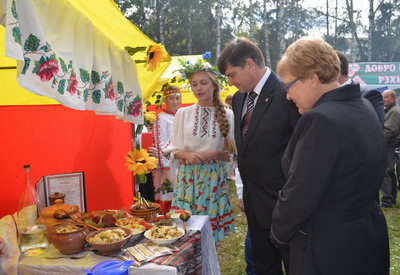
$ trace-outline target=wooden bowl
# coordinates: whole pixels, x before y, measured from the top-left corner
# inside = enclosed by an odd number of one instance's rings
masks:
[[[149,209],[136,209],[132,206],[130,207],[130,211],[131,215],[145,219],[147,221],[153,216],[159,213],[160,209],[160,204],[153,202],[150,203],[150,206],[154,207],[153,208]]]

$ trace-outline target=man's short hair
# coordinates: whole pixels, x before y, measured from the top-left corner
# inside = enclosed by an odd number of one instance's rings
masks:
[[[265,67],[265,62],[264,57],[261,51],[257,45],[247,38],[241,37],[234,40],[227,44],[221,53],[218,59],[217,66],[220,73],[225,74],[228,65],[235,66],[244,67],[246,62],[248,58],[252,59],[257,66],[263,68]]]
[[[340,62],[340,73],[344,76],[348,77],[348,73],[349,63],[347,56],[342,52],[340,51],[336,51],[337,54],[339,58]]]

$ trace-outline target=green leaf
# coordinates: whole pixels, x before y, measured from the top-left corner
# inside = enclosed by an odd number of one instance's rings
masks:
[[[124,92],[124,87],[122,82],[118,81],[117,84],[117,89],[119,94],[123,94]]]
[[[100,81],[100,77],[98,72],[94,71],[92,71],[91,74],[92,83],[95,85],[99,83]]]
[[[133,47],[135,48],[127,46],[126,45],[125,49],[129,54],[130,55],[132,56],[138,52],[144,51],[148,48],[146,47]]]
[[[16,7],[16,2],[17,1],[13,0],[11,9],[13,17],[16,19],[18,19],[18,15]]]
[[[68,65],[68,69],[72,69],[72,61],[70,60]]]
[[[137,136],[141,134],[143,130],[143,126],[145,125],[141,124],[139,125],[137,125],[135,136]]]
[[[22,74],[24,74],[25,75],[28,68],[30,64],[31,60],[31,59],[25,57],[24,60],[24,67],[21,73]]]
[[[22,45],[21,37],[20,28],[18,27],[14,27],[12,30],[13,35],[15,42],[16,42],[20,45]]]
[[[83,95],[84,99],[84,102],[86,102],[88,98],[89,94],[89,90],[87,87],[84,91]]]
[[[94,103],[99,104],[101,100],[101,91],[99,90],[95,90],[92,95],[92,99]]]
[[[90,80],[89,74],[87,70],[83,69],[79,69],[80,73],[81,80],[85,83],[88,83]]]
[[[139,185],[140,184],[144,184],[148,181],[147,180],[146,174],[142,174],[144,175],[137,175]]]
[[[118,107],[117,107],[119,111],[122,111],[123,109],[124,104],[124,100],[120,99],[118,102],[118,106],[117,104]]]
[[[59,63],[61,66],[62,71],[65,73],[68,71],[67,67],[64,60],[60,57],[59,58]]]
[[[50,50],[51,49],[49,44],[47,42],[46,45],[43,46],[39,49],[42,50],[45,52],[49,52]]]
[[[61,80],[60,80],[57,91],[62,95],[64,94],[66,81],[67,80],[63,79]]]
[[[28,38],[25,42],[24,47],[25,51],[32,52],[33,52],[37,51],[40,44],[40,39],[38,39],[35,35],[31,34],[30,34]]]
[[[37,61],[36,60],[34,61],[35,65],[34,69],[32,71],[33,74],[37,74],[40,67],[42,63],[43,62]]]

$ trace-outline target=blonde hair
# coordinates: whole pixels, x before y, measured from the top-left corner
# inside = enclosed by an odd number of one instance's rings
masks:
[[[288,73],[301,79],[312,76],[315,72],[318,75],[319,79],[323,84],[330,83],[337,80],[340,70],[340,60],[334,49],[324,40],[320,38],[301,38],[289,46],[277,66],[277,73],[281,76]]]
[[[215,116],[219,126],[220,131],[224,139],[223,151],[231,153],[236,153],[236,147],[233,141],[229,136],[230,126],[229,122],[226,116],[226,108],[229,108],[229,105],[225,103],[220,99],[219,95],[219,91],[220,87],[217,77],[213,74],[207,71],[199,71],[201,72],[205,72],[209,77],[214,86],[213,95],[213,102],[215,110]],[[193,76],[195,74],[195,73],[191,75]]]

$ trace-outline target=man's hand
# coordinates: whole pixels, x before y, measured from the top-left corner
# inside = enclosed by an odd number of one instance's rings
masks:
[[[239,199],[238,203],[239,201],[239,207],[242,212],[244,212],[244,204],[243,199]]]

